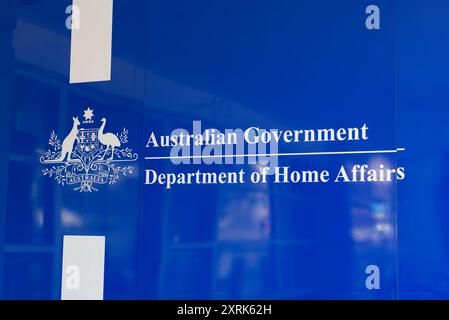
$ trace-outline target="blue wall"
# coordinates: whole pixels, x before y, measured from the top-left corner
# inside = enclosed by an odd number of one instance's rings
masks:
[[[449,72],[449,32],[445,26],[445,12],[449,5],[443,1],[375,1],[381,9],[381,30],[365,29],[365,9],[373,1],[345,0],[246,1],[114,0],[114,17],[112,82],[69,85],[70,32],[65,26],[67,0],[0,1],[0,104],[1,115],[0,164],[0,299],[60,299],[62,244],[63,235],[106,235],[105,299],[260,299],[358,299],[449,298],[446,251],[449,244],[446,191],[448,143],[446,78]],[[158,185],[144,186],[144,168],[172,172],[252,168],[248,166],[174,165],[167,161],[144,161],[144,156],[157,154],[144,148],[150,132],[167,135],[175,128],[191,129],[193,120],[203,120],[203,126],[221,129],[252,127],[286,129],[370,126],[370,138],[367,142],[321,143],[314,145],[280,145],[283,152],[367,150],[407,147],[405,154],[281,158],[279,164],[297,169],[337,169],[342,165],[383,163],[406,166],[406,181],[370,184],[178,186],[169,191]],[[134,174],[94,194],[79,193],[44,176],[39,158],[47,148],[49,133],[54,130],[62,137],[70,131],[72,116],[80,116],[89,105],[98,117],[107,116],[110,128],[128,127],[131,147],[141,155]],[[369,291],[365,287],[365,268],[372,263],[381,269],[381,289]]]

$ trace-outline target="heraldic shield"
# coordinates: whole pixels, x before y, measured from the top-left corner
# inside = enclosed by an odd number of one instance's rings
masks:
[[[99,151],[100,147],[98,137],[98,128],[93,129],[79,129],[77,136],[77,143],[76,148],[77,152],[83,156],[87,156],[88,157],[95,153]]]

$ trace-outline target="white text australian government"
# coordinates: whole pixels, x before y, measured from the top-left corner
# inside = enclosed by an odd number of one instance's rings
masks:
[[[258,127],[250,127],[246,129],[225,129],[222,133],[219,129],[209,128],[201,131],[201,121],[194,121],[192,133],[185,129],[176,129],[169,135],[162,135],[158,136],[152,131],[146,144],[146,148],[197,146],[235,145],[245,142],[249,144],[270,143],[278,143],[282,142],[289,143],[299,143],[303,142],[307,143],[320,142],[351,141],[368,140],[368,124],[357,127],[326,128],[322,129],[291,129],[285,130],[271,129],[269,130]]]

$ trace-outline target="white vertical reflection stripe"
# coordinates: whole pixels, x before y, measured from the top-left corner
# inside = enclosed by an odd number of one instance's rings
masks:
[[[72,29],[71,44],[70,83],[80,83],[102,81],[111,81],[112,29],[113,19],[113,0],[73,0],[73,6],[79,7],[80,21],[79,29]]]
[[[63,259],[61,291],[61,300],[103,300],[104,280],[105,239],[105,236],[64,236],[63,251]]]

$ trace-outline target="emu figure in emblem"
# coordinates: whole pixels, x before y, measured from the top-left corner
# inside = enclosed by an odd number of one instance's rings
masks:
[[[109,160],[112,160],[114,156],[114,151],[116,147],[120,147],[121,145],[120,141],[117,136],[111,133],[104,133],[104,128],[106,124],[106,120],[107,119],[103,118],[101,120],[102,124],[98,132],[98,139],[102,144],[106,146],[106,149],[103,155],[103,160],[106,155],[110,147],[112,149],[111,156]]]

